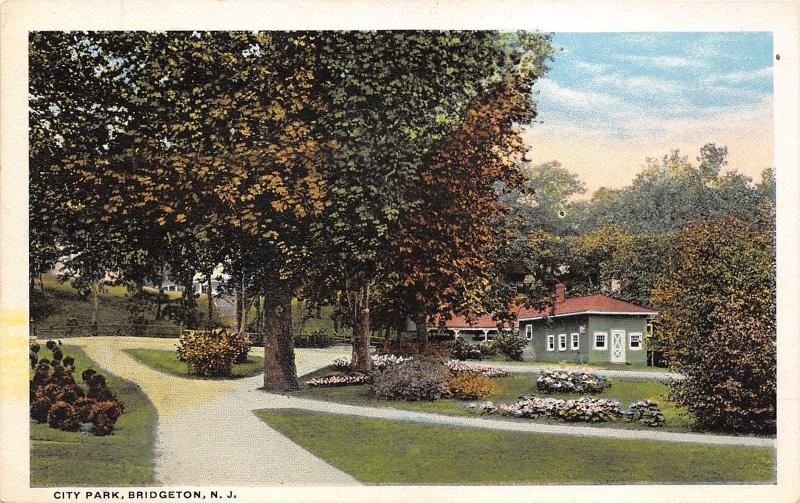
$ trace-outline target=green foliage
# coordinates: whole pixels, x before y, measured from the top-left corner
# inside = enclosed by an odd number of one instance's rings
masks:
[[[467,342],[459,336],[454,343],[451,352],[451,357],[458,360],[469,360],[471,359],[480,360],[482,356],[480,345]]]
[[[177,353],[180,360],[187,363],[190,374],[194,374],[204,377],[227,377],[231,375],[233,365],[244,353],[245,357],[249,348],[246,341],[235,333],[230,332],[225,329],[209,329],[205,331],[185,332],[180,337]]]
[[[374,377],[370,390],[376,397],[386,400],[425,401],[432,401],[447,395],[448,391],[447,383],[450,378],[450,374],[448,370],[441,362],[434,360],[414,359],[388,368]]]
[[[770,317],[754,317],[743,304],[748,301],[743,299],[723,309],[722,313],[715,313],[719,324],[711,333],[706,343],[697,350],[696,361],[682,367],[687,379],[675,383],[674,399],[694,415],[700,427],[717,431],[775,433],[777,404],[776,332],[775,319]]]
[[[494,346],[496,351],[510,359],[510,360],[521,361],[522,359],[524,349],[527,345],[527,341],[519,335],[507,330],[501,330],[494,340]]]

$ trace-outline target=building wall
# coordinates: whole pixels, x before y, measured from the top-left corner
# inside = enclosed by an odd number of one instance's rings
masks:
[[[611,330],[624,330],[625,359],[626,363],[639,364],[647,364],[647,354],[644,341],[646,333],[646,316],[606,315],[579,315],[553,318],[551,324],[544,319],[520,322],[520,335],[525,336],[525,325],[533,325],[533,336],[524,353],[524,359],[547,362],[573,362],[577,353],[571,346],[571,334],[579,333],[579,354],[588,356],[589,362],[606,363],[611,361]],[[606,349],[595,350],[594,345],[594,332],[603,332],[607,334]],[[642,334],[640,350],[630,350],[630,332]],[[559,334],[566,334],[566,350],[559,350]],[[554,335],[554,351],[547,351],[547,335]],[[580,327],[584,327],[583,334]]]

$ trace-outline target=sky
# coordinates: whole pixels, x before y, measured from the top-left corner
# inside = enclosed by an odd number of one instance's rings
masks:
[[[649,157],[660,158],[677,148],[694,163],[703,144],[712,143],[729,147],[729,167],[758,180],[762,169],[773,165],[773,118],[772,35],[767,32],[716,32],[712,33],[558,33],[553,36],[554,45],[562,49],[554,55],[549,74],[535,84],[539,113],[536,124],[525,131],[526,142],[532,147],[527,157],[537,164],[553,160],[580,176],[587,186],[587,197],[600,187],[618,188],[629,184]]]

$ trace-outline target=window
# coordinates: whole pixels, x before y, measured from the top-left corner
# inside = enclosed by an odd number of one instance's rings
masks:
[[[559,337],[559,351],[565,351],[567,348],[567,338],[566,334],[560,334]]]
[[[632,350],[640,350],[642,343],[642,333],[629,333],[629,348]]]
[[[553,335],[548,335],[547,338],[547,351],[554,351],[555,349],[555,336]]]
[[[530,324],[525,326],[525,336],[526,340],[532,340],[533,335],[532,324],[531,326]]]
[[[572,333],[571,336],[571,349],[576,350],[580,349],[579,348],[579,334],[577,333]]]
[[[607,333],[603,332],[594,332],[594,349],[599,350],[603,350],[607,349]]]

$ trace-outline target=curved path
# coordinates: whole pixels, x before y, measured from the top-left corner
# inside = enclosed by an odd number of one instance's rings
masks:
[[[235,380],[207,380],[183,378],[162,373],[145,366],[122,350],[130,348],[175,349],[175,340],[126,337],[71,338],[68,343],[80,346],[93,360],[108,371],[138,384],[156,407],[159,417],[157,432],[155,478],[159,485],[271,486],[279,485],[353,485],[359,482],[354,478],[313,455],[268,426],[254,415],[250,403],[241,401],[242,395],[274,396],[255,390],[263,384],[261,376]],[[297,349],[298,374],[305,374],[328,364],[336,357],[348,355],[341,348],[319,349]],[[253,348],[253,354],[263,356],[263,348]]]
[[[775,440],[771,438],[671,432],[666,431],[605,428],[446,415],[385,408],[352,405],[266,393],[257,389],[262,385],[262,376],[233,380],[212,380],[190,379],[164,374],[144,366],[122,350],[128,348],[174,349],[176,341],[167,339],[115,338],[98,337],[69,340],[83,348],[98,364],[122,377],[138,383],[154,404],[159,414],[156,454],[156,482],[163,485],[229,485],[233,486],[284,485],[353,485],[359,483],[356,479],[316,457],[261,421],[253,414],[254,410],[270,408],[292,408],[336,414],[452,426],[536,433],[738,446],[774,448]],[[348,347],[324,349],[296,349],[298,374],[303,375],[329,364],[334,358],[348,355]],[[263,353],[263,348],[253,348],[254,354]]]

